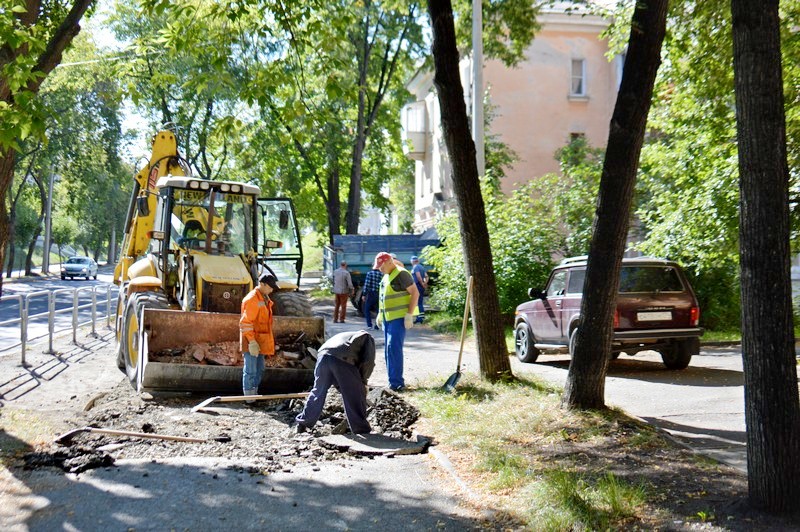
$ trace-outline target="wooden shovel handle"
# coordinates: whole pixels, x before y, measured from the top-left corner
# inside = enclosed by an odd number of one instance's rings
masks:
[[[462,325],[461,339],[458,360],[457,367],[457,371],[459,371],[462,358],[467,326],[471,304],[471,294],[473,282],[473,278],[471,275],[468,279],[464,315]]]
[[[88,427],[84,430],[91,433],[134,437],[155,439],[186,442],[202,443],[208,441],[207,439],[196,438],[175,436],[150,433],[144,433],[128,431],[107,429]]]
[[[249,400],[271,400],[294,399],[308,398],[309,392],[303,392],[301,393],[291,393],[283,394],[261,395],[237,396],[221,396],[216,398],[215,402],[235,402]]]

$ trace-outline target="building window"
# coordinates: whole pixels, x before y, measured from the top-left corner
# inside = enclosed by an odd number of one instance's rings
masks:
[[[573,59],[571,65],[571,77],[570,96],[586,96],[585,59]]]

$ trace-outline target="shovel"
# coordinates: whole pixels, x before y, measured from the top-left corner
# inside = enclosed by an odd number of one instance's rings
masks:
[[[217,396],[209,398],[191,408],[191,412],[196,412],[204,409],[209,405],[215,402],[236,402],[262,400],[304,399],[308,397],[309,392],[304,392],[300,393],[275,394],[271,395],[255,395],[233,396]]]
[[[460,367],[466,333],[468,319],[470,310],[471,292],[473,280],[473,276],[470,276],[467,283],[467,289],[464,315],[462,325],[461,339],[457,365],[456,372],[450,376],[443,386],[443,389],[448,392],[453,392],[461,376]]]
[[[151,433],[146,433],[107,429],[92,427],[87,426],[69,431],[55,438],[54,443],[66,446],[70,445],[75,436],[86,432],[99,434],[110,435],[144,438],[184,442],[201,443],[212,441],[226,442],[230,441],[230,437],[226,436],[215,438],[206,439],[166,435]]]

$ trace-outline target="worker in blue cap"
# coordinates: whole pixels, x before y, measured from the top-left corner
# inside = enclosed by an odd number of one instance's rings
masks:
[[[414,282],[419,292],[418,307],[419,313],[415,320],[415,323],[424,323],[424,310],[423,299],[428,283],[428,277],[425,268],[421,265],[418,256],[411,256],[411,262],[412,266],[411,273]]]

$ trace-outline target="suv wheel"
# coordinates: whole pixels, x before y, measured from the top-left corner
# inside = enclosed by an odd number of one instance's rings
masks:
[[[699,338],[691,338],[684,340],[676,341],[668,348],[661,352],[662,360],[665,366],[669,369],[677,370],[684,369],[689,365],[692,356],[699,354]]]
[[[575,327],[570,334],[569,338],[568,349],[570,358],[573,358],[575,352],[577,339],[578,327]]]
[[[521,362],[532,363],[536,361],[540,353],[534,344],[534,337],[527,324],[522,322],[517,325],[515,332],[515,353],[517,357]]]

